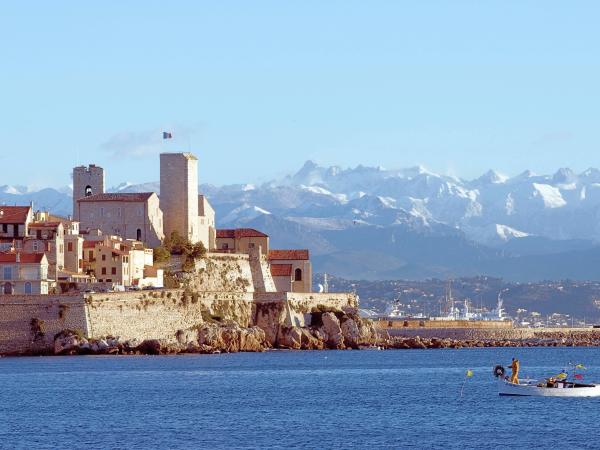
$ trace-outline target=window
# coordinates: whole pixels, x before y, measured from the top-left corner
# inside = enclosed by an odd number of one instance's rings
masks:
[[[86,185],[85,192],[85,197],[87,197],[91,196],[93,192],[92,193],[92,188],[89,184],[87,187]]]
[[[2,231],[3,233],[7,233],[8,231],[8,224],[2,224]]]
[[[101,272],[102,275],[105,275],[107,273],[106,268],[107,267],[102,267]]]
[[[118,217],[121,217],[122,213],[122,211],[121,207],[118,207],[117,209],[117,213]]]
[[[90,250],[88,254],[88,258],[89,260],[93,260],[93,250]]]
[[[32,294],[32,287],[31,282],[25,282],[24,286],[24,290],[25,294]]]
[[[8,266],[10,267],[4,267],[3,274],[4,281],[5,280],[11,280],[12,278],[12,267]]]
[[[302,270],[300,268],[296,268],[298,269],[295,269],[294,281],[302,281]]]
[[[106,256],[107,255],[103,254],[101,259],[103,260],[101,261],[105,261],[106,260]]]
[[[36,252],[39,250],[39,245],[37,241],[34,241],[33,244],[33,251]]]
[[[73,250],[73,244],[74,243],[70,242],[67,244],[67,248],[68,252],[72,252]]]
[[[229,248],[229,247],[228,243],[223,243],[222,245],[222,249],[224,250],[228,250]]]
[[[100,209],[100,217],[103,217],[104,215],[104,209],[102,206]]]
[[[6,282],[4,285],[3,292],[5,295],[11,295],[13,292],[13,287],[11,283],[10,282]]]
[[[136,232],[136,240],[141,241],[142,235],[142,230],[138,228]]]
[[[111,273],[112,275],[116,275],[117,271],[116,272],[116,267],[112,267],[111,269]]]

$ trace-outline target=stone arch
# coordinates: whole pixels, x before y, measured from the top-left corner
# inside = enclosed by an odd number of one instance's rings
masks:
[[[88,197],[93,195],[93,191],[91,186],[89,185],[87,185],[84,191],[85,197]]]

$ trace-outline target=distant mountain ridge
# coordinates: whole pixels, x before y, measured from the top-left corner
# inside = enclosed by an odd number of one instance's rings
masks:
[[[250,226],[262,229],[270,234],[273,245],[309,247],[315,258],[316,271],[326,270],[348,278],[423,278],[433,276],[467,276],[484,273],[519,280],[559,277],[594,279],[600,278],[600,186],[600,170],[592,168],[578,174],[565,167],[550,175],[536,175],[529,170],[510,178],[492,170],[470,181],[434,173],[420,166],[394,170],[360,165],[354,168],[324,167],[308,160],[297,173],[260,185],[244,184],[223,186],[201,185],[200,189],[210,200],[216,211],[218,227]],[[0,202],[7,204],[34,202],[36,208],[49,209],[58,214],[70,214],[70,195],[51,188],[31,193],[26,187],[2,186],[0,190]],[[159,191],[159,182],[140,184],[123,183],[111,190],[120,192]]]

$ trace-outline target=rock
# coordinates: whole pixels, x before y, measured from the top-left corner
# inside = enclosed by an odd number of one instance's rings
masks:
[[[341,323],[341,331],[343,335],[344,343],[348,346],[357,349],[361,341],[361,334],[358,326],[356,322],[351,318],[345,318]]]
[[[259,327],[252,327],[250,328],[246,328],[241,330],[240,337],[240,351],[245,352],[261,352],[269,347],[267,341],[265,332]]]
[[[235,321],[221,325],[210,323],[203,324],[198,333],[198,338],[197,342],[201,348],[211,349],[212,351],[235,352],[246,351],[250,352],[255,351],[264,351],[269,345],[264,331],[258,327],[246,328],[242,328]]]
[[[285,327],[281,326],[279,332],[277,336],[277,346],[281,348],[286,348],[290,349],[299,350],[302,348],[302,330],[298,327]]]
[[[141,344],[137,346],[136,351],[137,351],[143,354],[156,355],[160,354],[162,346],[159,340],[153,339],[144,340]]]
[[[77,351],[79,347],[80,341],[78,337],[75,333],[68,331],[63,331],[55,336],[54,341],[54,353],[58,355],[71,353]]]
[[[186,347],[192,345],[198,345],[198,330],[194,329],[190,329],[186,330],[179,330],[176,334],[176,338],[178,342]]]
[[[327,312],[322,314],[322,325],[320,329],[321,333],[324,335],[326,344],[328,348],[337,349],[344,349],[344,336],[343,336],[339,321],[335,314],[331,312]]]

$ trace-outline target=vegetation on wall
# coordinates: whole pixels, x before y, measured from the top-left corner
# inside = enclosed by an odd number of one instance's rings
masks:
[[[173,231],[170,236],[165,238],[161,246],[156,247],[154,250],[154,261],[157,263],[164,263],[170,260],[171,255],[183,256],[182,270],[185,272],[193,271],[195,264],[194,265],[195,260],[204,258],[206,256],[207,250],[202,242],[200,242],[193,244],[186,238],[180,235],[177,231]]]

